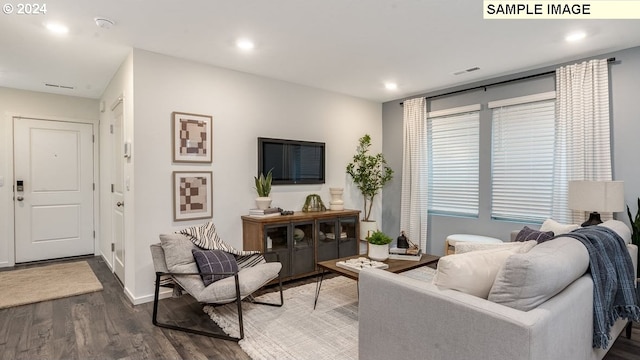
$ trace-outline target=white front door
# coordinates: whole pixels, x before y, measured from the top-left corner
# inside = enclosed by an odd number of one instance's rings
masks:
[[[112,169],[112,194],[111,198],[112,220],[112,242],[114,245],[114,272],[123,284],[125,276],[124,224],[125,220],[124,211],[125,206],[124,201],[124,144],[123,121],[123,103],[119,102],[116,106],[112,108],[112,114],[113,124],[111,137],[112,141],[113,156]]]
[[[14,201],[15,223],[15,263],[90,254],[94,254],[93,189],[93,125],[89,124],[21,118],[14,118]]]

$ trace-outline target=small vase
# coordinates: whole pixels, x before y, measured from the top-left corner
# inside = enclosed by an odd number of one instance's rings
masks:
[[[257,208],[261,210],[264,210],[269,208],[271,204],[272,200],[270,197],[259,197],[255,199]]]
[[[330,188],[331,199],[330,204],[330,210],[344,210],[344,201],[342,200],[343,188]]]
[[[383,261],[388,259],[389,255],[389,244],[383,245],[377,245],[369,243],[368,257],[373,260],[378,261]]]

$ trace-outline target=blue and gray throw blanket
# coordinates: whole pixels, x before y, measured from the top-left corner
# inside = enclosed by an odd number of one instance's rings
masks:
[[[593,311],[594,319],[593,347],[606,349],[611,338],[609,334],[611,327],[618,318],[624,318],[640,322],[640,311],[635,286],[635,274],[632,261],[624,242],[617,233],[610,229],[602,226],[590,226],[575,230],[569,233],[561,235],[576,239],[583,243],[588,251],[590,259],[590,270],[594,285],[594,307]]]

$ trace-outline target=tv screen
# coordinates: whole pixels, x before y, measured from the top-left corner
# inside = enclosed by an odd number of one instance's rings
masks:
[[[325,183],[325,143],[293,140],[266,138],[258,138],[258,174],[262,173],[266,174],[271,169],[273,178],[272,184],[276,185],[281,184],[321,184]]]

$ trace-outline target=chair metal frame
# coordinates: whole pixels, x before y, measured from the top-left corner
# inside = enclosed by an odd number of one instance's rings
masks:
[[[244,334],[242,308],[242,301],[240,289],[238,272],[206,273],[183,273],[161,272],[156,272],[154,299],[152,321],[154,325],[159,327],[186,332],[199,335],[237,342],[244,338]],[[159,290],[161,286],[166,287],[180,286],[177,284],[160,285],[160,278],[165,275],[173,276],[180,275],[190,275],[194,276],[211,275],[225,275],[234,276],[236,295],[236,299],[224,304],[229,304],[234,301],[237,305],[238,313],[239,331],[240,335],[238,338],[223,334],[184,327],[166,323],[162,323],[157,320],[159,300]],[[278,282],[280,297],[280,303],[271,303],[256,301],[250,294],[245,297],[252,303],[257,304],[277,307],[281,307],[284,303],[282,285],[282,270],[278,275]],[[203,303],[201,304],[214,306],[223,305],[222,303]],[[280,257],[275,252],[278,262]]]

